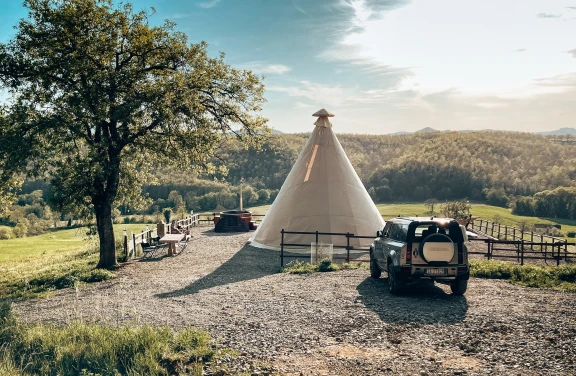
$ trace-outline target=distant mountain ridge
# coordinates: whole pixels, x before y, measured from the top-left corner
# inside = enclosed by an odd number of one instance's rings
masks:
[[[543,135],[572,135],[576,136],[576,128],[571,128],[565,127],[553,131],[533,132],[534,134]],[[443,132],[429,127],[427,127],[414,132],[410,132],[402,131],[389,134],[390,135],[402,135],[422,133]],[[468,133],[472,132],[491,131],[497,131],[495,130],[486,129],[482,130],[462,130],[456,132]]]
[[[561,128],[557,130],[553,131],[539,132],[537,132],[537,134],[544,135],[575,135],[576,137],[576,128],[568,128],[564,127],[566,128]]]

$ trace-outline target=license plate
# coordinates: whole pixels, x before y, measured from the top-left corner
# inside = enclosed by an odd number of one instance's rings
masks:
[[[446,269],[444,268],[437,268],[433,269],[427,269],[425,270],[425,274],[432,275],[446,275]]]

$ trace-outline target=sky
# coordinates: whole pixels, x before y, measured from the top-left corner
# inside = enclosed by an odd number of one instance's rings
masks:
[[[264,76],[266,102],[263,112],[272,128],[288,133],[312,131],[315,119],[310,115],[323,107],[337,116],[331,119],[336,132],[379,134],[416,131],[425,127],[441,130],[476,130],[491,129],[536,132],[576,126],[576,0],[196,0],[132,0],[135,10],[156,8],[150,22],[159,24],[168,19],[177,23],[177,29],[186,33],[191,43],[206,41],[213,56],[226,52],[225,62],[237,68],[248,69]],[[0,44],[9,41],[15,34],[13,27],[27,12],[20,0],[0,0]]]

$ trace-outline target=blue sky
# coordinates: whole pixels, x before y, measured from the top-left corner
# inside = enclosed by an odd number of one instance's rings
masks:
[[[576,126],[576,0],[411,0],[164,0],[134,0],[135,9],[155,7],[154,24],[170,18],[194,42],[205,40],[214,56],[220,51],[226,52],[226,61],[233,66],[252,70],[265,76],[267,102],[264,111],[270,126],[284,132],[311,131],[314,120],[310,114],[323,107],[337,115],[332,119],[335,131],[343,133],[388,133],[417,130],[428,126],[441,130],[497,129],[502,130],[539,131]],[[7,42],[15,32],[12,28],[26,13],[19,0],[2,0],[3,11],[0,15],[0,42]]]

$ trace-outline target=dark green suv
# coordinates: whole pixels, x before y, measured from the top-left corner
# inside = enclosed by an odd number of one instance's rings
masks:
[[[370,247],[370,269],[372,278],[379,278],[383,270],[388,272],[390,293],[397,294],[401,292],[406,285],[424,279],[450,285],[453,294],[461,295],[466,292],[469,275],[468,249],[463,242],[467,241],[466,229],[453,219],[447,218],[413,217],[405,218],[399,217],[388,221],[383,230],[377,232],[377,237]]]

